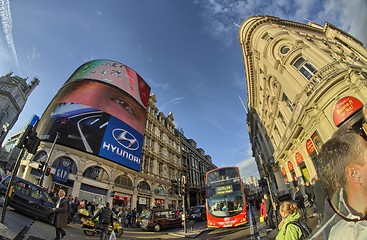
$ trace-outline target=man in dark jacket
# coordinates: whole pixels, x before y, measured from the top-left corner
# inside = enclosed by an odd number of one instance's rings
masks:
[[[267,230],[271,230],[275,228],[275,225],[273,219],[273,209],[272,204],[269,198],[268,194],[264,194],[265,204],[265,210],[267,215],[266,216],[266,220]]]
[[[99,217],[100,227],[101,230],[100,235],[100,240],[107,240],[108,238],[108,231],[109,225],[112,225],[113,227],[113,213],[111,209],[109,207],[109,202],[106,202],[106,206],[101,208],[98,210],[97,211],[93,217],[92,220],[97,218],[98,217]]]
[[[59,240],[63,238],[66,234],[66,232],[62,229],[66,227],[67,227],[68,207],[68,202],[66,198],[65,197],[65,191],[61,189],[60,189],[58,193],[59,198],[56,204],[56,208],[52,209],[55,213],[55,219],[54,224],[56,231],[56,235],[55,240]]]

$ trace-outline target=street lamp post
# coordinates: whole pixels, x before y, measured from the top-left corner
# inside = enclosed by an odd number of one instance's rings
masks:
[[[46,160],[45,165],[42,170],[42,173],[39,184],[41,185],[39,186],[43,186],[43,184],[46,168],[47,170],[48,164],[50,159],[55,145],[57,140],[59,137],[59,133],[57,132],[56,136],[52,145],[50,149],[50,151],[48,155]]]

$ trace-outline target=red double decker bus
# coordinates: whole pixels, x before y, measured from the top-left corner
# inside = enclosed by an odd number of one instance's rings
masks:
[[[242,226],[246,224],[248,220],[246,205],[246,201],[243,184],[238,167],[223,167],[206,172],[206,184],[207,188],[206,197],[207,225],[210,228],[225,228]]]

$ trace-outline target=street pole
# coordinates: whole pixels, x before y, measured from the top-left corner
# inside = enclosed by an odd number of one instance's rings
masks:
[[[59,137],[59,133],[57,132],[56,136],[52,145],[50,149],[50,151],[47,157],[45,164],[43,168],[42,173],[39,184],[42,188],[43,184],[46,168],[47,170],[48,164],[50,159],[55,145],[57,140]]]
[[[277,227],[278,225],[278,219],[276,213],[276,205],[274,201],[273,196],[270,185],[268,177],[265,177],[266,181],[267,181],[267,185],[269,190],[270,197],[273,208],[273,214],[275,218],[276,224]]]
[[[5,197],[3,205],[1,218],[0,223],[4,224],[4,221],[7,207],[10,195],[12,194],[14,186],[14,179],[17,174],[20,164],[22,158],[23,158],[25,151],[25,149],[23,148],[18,156],[17,160],[15,165],[9,182],[8,185],[6,193],[4,197]]]
[[[185,201],[186,195],[186,176],[182,176],[182,188],[183,186],[182,193],[183,209],[183,216],[184,230],[186,236],[187,230],[186,213],[186,205]]]

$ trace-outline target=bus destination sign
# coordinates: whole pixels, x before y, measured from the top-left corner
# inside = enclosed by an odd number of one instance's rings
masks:
[[[216,187],[216,194],[221,195],[221,194],[225,194],[232,193],[233,191],[232,185],[224,185],[226,186],[222,186]]]

